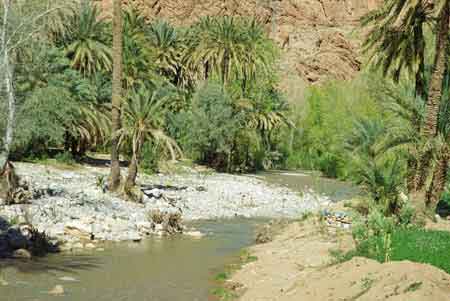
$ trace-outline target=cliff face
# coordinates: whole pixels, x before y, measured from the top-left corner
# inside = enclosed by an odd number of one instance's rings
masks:
[[[265,25],[270,36],[279,43],[283,50],[280,66],[283,78],[294,77],[310,84],[318,83],[328,79],[350,79],[360,68],[359,54],[360,42],[355,31],[360,17],[376,7],[383,0],[124,0],[124,3],[132,3],[140,8],[150,19],[161,18],[166,19],[177,25],[186,25],[194,22],[203,16],[231,15],[236,16],[249,16],[257,18]],[[111,0],[99,0],[107,12],[111,6]],[[289,85],[284,80],[284,86]]]

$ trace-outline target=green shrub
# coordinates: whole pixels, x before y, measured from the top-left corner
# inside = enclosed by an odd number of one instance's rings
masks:
[[[55,160],[60,163],[70,165],[75,165],[76,163],[76,161],[73,156],[70,152],[60,152],[62,153],[58,153],[55,157]]]
[[[320,170],[326,175],[332,177],[347,178],[352,171],[351,159],[345,146],[345,140],[351,136],[356,120],[360,119],[383,120],[381,107],[371,95],[368,87],[369,81],[364,76],[351,82],[331,82],[319,87],[312,87],[307,91],[306,103],[304,107],[295,109],[292,114],[297,127],[292,136],[285,134],[286,145],[292,139],[293,143],[285,163],[287,168],[299,168]]]
[[[159,162],[161,158],[162,151],[158,143],[155,143],[150,141],[145,143],[142,150],[142,158],[140,162],[140,169],[149,174],[152,174],[157,172],[159,167]]]

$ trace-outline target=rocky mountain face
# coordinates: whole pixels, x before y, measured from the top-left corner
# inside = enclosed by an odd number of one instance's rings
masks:
[[[159,18],[166,19],[177,25],[186,25],[194,22],[203,16],[231,15],[236,16],[248,16],[257,18],[265,25],[269,34],[282,47],[282,55],[280,63],[284,89],[291,85],[291,79],[296,82],[300,79],[306,84],[314,84],[322,82],[328,79],[349,79],[360,70],[360,38],[357,32],[359,18],[378,6],[381,0],[124,0],[124,3],[132,3],[141,9],[151,19]],[[106,12],[111,8],[111,0],[99,0]]]

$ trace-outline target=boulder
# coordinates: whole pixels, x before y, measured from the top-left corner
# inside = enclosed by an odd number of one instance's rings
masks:
[[[14,250],[19,249],[23,249],[27,248],[28,244],[28,240],[27,237],[23,236],[19,229],[17,228],[12,228],[8,230],[7,235],[6,235],[9,247]]]
[[[31,259],[32,257],[31,253],[28,250],[24,249],[17,249],[12,253],[12,257],[18,259]]]

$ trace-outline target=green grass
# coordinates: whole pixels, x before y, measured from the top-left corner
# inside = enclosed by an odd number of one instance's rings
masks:
[[[244,249],[239,253],[239,259],[234,263],[228,264],[223,271],[215,275],[215,281],[217,286],[211,290],[211,293],[214,298],[213,300],[224,301],[228,301],[237,300],[239,296],[236,291],[231,288],[227,285],[227,281],[232,277],[233,273],[240,269],[244,265],[258,260],[257,256],[253,256],[248,250]]]
[[[391,261],[397,261],[408,260],[414,262],[430,264],[443,270],[450,274],[450,232],[442,231],[435,231],[420,229],[397,229],[392,235],[392,242],[390,256]],[[381,238],[375,237],[361,244],[357,249],[346,254],[341,260],[348,260],[355,256],[361,256],[371,258],[383,263],[384,259],[383,244]],[[379,246],[374,248],[373,246]]]

